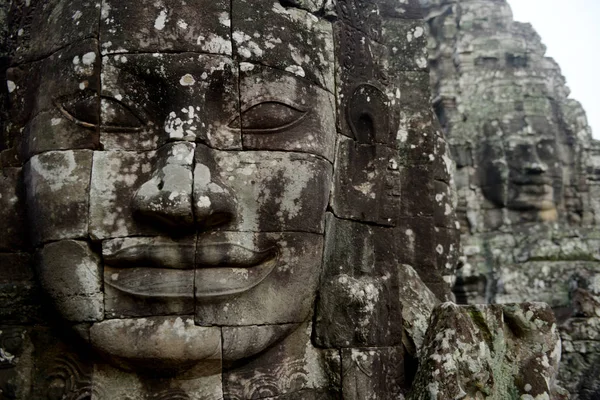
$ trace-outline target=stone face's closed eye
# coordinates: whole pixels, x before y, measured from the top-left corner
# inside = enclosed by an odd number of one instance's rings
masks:
[[[297,108],[281,102],[275,101],[265,101],[254,105],[241,112],[241,125],[240,118],[237,118],[229,124],[229,128],[240,129],[246,132],[257,133],[276,133],[293,127],[300,123],[308,113]]]
[[[54,101],[55,105],[63,115],[64,117],[78,125],[88,128],[100,128],[105,131],[126,132],[130,131],[134,132],[138,131],[142,128],[143,124],[142,120],[128,107],[117,99],[110,97],[103,96],[99,98],[95,93],[84,96],[77,96],[58,99]],[[100,121],[100,109],[104,120]]]

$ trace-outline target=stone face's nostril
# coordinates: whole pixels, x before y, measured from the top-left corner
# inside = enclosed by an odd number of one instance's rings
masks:
[[[184,142],[167,144],[158,151],[156,164],[151,178],[140,186],[133,198],[133,206],[138,217],[150,223],[173,228],[189,227],[193,225],[194,219],[192,207],[193,173],[192,173],[195,144]]]
[[[545,173],[548,169],[547,165],[541,161],[535,147],[533,146],[529,146],[525,155],[525,159],[523,163],[523,169],[526,174],[537,175]]]
[[[221,183],[213,173],[214,160],[210,153],[210,149],[199,144],[196,154],[196,164],[194,172],[193,206],[196,223],[206,228],[223,225],[232,221],[235,215],[235,197],[225,185]]]

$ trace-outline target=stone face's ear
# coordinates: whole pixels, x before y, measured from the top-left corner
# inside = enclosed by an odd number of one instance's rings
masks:
[[[389,137],[390,123],[390,112],[387,105],[388,99],[377,87],[370,85],[362,84],[355,89],[346,107],[347,118],[355,140],[359,143],[363,144],[386,143]]]

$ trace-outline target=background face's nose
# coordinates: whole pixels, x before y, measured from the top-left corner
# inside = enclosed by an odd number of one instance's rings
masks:
[[[146,220],[152,224],[157,224],[171,228],[188,227],[193,226],[194,218],[192,207],[193,160],[195,144],[186,142],[168,143],[157,152],[157,156],[151,177],[139,187],[133,198],[133,207],[138,217]]]
[[[540,159],[535,146],[533,145],[527,147],[525,154],[525,158],[523,164],[523,168],[525,173],[534,175],[541,174],[545,173],[548,169],[547,165]]]

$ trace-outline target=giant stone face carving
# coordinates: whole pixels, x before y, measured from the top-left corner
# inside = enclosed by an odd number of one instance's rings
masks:
[[[48,95],[46,122],[29,127],[27,143],[49,143],[42,149],[33,150],[24,170],[31,226],[41,225],[34,238],[38,251],[38,272],[45,290],[55,299],[62,314],[72,322],[90,322],[91,345],[124,361],[185,364],[221,354],[221,326],[237,327],[300,324],[308,319],[318,281],[323,244],[324,216],[330,190],[335,139],[334,96],[318,84],[293,73],[246,61],[234,61],[230,48],[224,45],[211,54],[187,42],[193,26],[184,27],[183,18],[167,33],[155,26],[157,44],[151,50],[139,43],[138,25],[127,27],[112,21],[113,16],[132,11],[126,4],[105,5],[101,28],[121,30],[98,54],[95,40],[74,44],[49,63],[56,72],[52,84],[61,83],[63,90]],[[330,64],[331,27],[304,13],[302,23],[293,29],[321,47],[325,59],[303,68],[319,71]],[[227,41],[232,20],[225,8],[211,12],[198,2],[180,7],[183,16],[203,10],[203,20],[218,20],[224,36],[214,36],[213,41]],[[247,358],[289,333],[290,328],[265,331],[261,345],[246,349],[223,348],[224,352]],[[72,129],[95,139],[90,149],[66,149],[54,143],[70,138]],[[172,35],[182,39],[181,47],[161,43]],[[147,346],[135,346],[140,330],[149,338]],[[183,341],[179,353],[173,347],[187,335],[197,339]],[[110,48],[110,43],[136,47],[127,50]],[[47,121],[55,127],[51,133],[46,132]],[[289,15],[281,5],[275,11]],[[161,25],[161,9],[155,23]],[[131,15],[138,22],[144,15]],[[65,284],[75,274],[75,282]],[[175,54],[165,50],[182,50]]]
[[[33,254],[35,272],[45,297],[60,315],[64,335],[74,334],[85,344],[75,350],[46,332],[31,334],[35,371],[53,378],[33,380],[32,397],[55,398],[84,393],[94,399],[141,399],[358,398],[377,393],[400,395],[408,388],[403,365],[406,345],[414,357],[426,326],[411,319],[403,325],[402,292],[406,276],[421,284],[429,302],[450,297],[448,283],[456,264],[458,232],[453,213],[451,183],[443,136],[436,128],[430,108],[422,23],[415,2],[375,1],[306,2],[252,1],[103,1],[97,7],[86,2],[55,0],[48,2],[15,2],[11,11],[12,52],[7,75],[9,103],[3,159],[22,180],[31,247],[9,243],[11,253]]]
[[[554,213],[554,217],[550,216],[546,219],[556,219],[556,207],[562,203],[563,184],[562,147],[556,134],[536,131],[531,126],[526,124],[522,131],[506,131],[501,122],[495,120],[485,124],[481,147],[476,158],[480,168],[480,181],[483,194],[491,201],[500,207],[521,211],[536,210]]]

